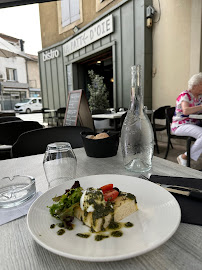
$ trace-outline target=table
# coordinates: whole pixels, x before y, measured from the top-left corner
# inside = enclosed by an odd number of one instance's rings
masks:
[[[60,269],[77,270],[81,269],[90,270],[109,270],[128,270],[132,269],[145,270],[172,270],[176,269],[191,270],[202,270],[202,250],[201,246],[202,240],[202,226],[198,226],[181,223],[178,229],[171,239],[161,246],[154,250],[144,255],[126,260],[114,262],[98,263],[77,261],[65,258],[54,254],[41,247],[32,238],[28,230],[26,222],[26,216],[1,226],[0,227],[1,242],[0,249],[0,260],[1,262],[0,269],[5,270],[27,270],[32,269],[36,270],[45,269]],[[123,169],[122,157],[120,148],[116,156],[109,158],[93,158],[87,157],[83,148],[73,150],[77,157],[78,164],[77,173],[77,177],[81,177],[89,175],[100,174],[109,174],[113,173],[125,175],[136,175]],[[43,154],[15,159],[5,160],[0,161],[0,179],[4,176],[11,176],[17,174],[25,174],[34,176],[36,179],[36,190],[44,192],[48,189],[42,164]],[[189,177],[202,178],[202,172],[191,169],[154,156],[152,173],[163,175],[184,176]]]
[[[189,117],[190,118],[202,120],[202,114],[190,114]]]
[[[100,119],[98,120],[103,119],[103,120],[106,119],[114,120],[114,129],[117,130],[118,125],[118,121],[122,116],[122,115],[126,113],[126,111],[122,111],[124,112],[110,113],[102,114],[98,114],[92,115],[92,118],[95,120]]]
[[[98,114],[92,115],[92,118],[95,119],[120,119],[122,115],[126,113],[126,111],[122,112],[112,113],[101,114]]]

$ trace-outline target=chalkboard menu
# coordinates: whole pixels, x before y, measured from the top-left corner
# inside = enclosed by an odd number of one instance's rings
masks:
[[[69,92],[69,93],[64,121],[64,126],[76,126],[78,125],[88,127],[94,130],[94,125],[91,113],[90,112],[87,100],[83,91],[84,90],[76,90]]]

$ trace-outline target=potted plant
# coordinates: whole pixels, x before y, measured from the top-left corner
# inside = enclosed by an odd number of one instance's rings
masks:
[[[109,108],[109,105],[108,94],[106,86],[103,81],[105,79],[102,76],[95,74],[93,70],[89,70],[88,73],[91,80],[91,84],[88,84],[88,88],[90,93],[89,103],[89,107],[91,111],[92,112],[98,110],[103,110]]]

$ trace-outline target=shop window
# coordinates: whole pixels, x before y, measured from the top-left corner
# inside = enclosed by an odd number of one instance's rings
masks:
[[[57,2],[58,10],[58,18],[59,32],[60,34],[64,32],[68,31],[72,29],[76,26],[83,22],[82,5],[82,0],[62,0]]]
[[[96,12],[100,11],[102,9],[115,0],[96,0]]]
[[[7,80],[10,81],[17,81],[17,70],[15,69],[10,68],[6,68],[6,72]]]

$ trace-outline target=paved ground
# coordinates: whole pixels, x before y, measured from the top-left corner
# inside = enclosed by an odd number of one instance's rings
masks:
[[[174,149],[170,148],[169,153],[167,159],[168,160],[177,163],[177,156],[185,152],[186,150],[186,146],[181,143],[182,144],[173,144]],[[159,154],[155,153],[157,152],[155,151],[154,155],[159,157],[164,158],[166,151],[167,144],[162,142],[160,142],[158,143],[160,148],[159,147],[160,152]],[[199,170],[202,170],[202,154],[201,157],[196,161],[191,160],[191,168]]]
[[[44,123],[43,120],[43,115],[42,113],[38,113],[24,114],[20,114],[16,113],[16,116],[20,118],[25,121],[36,121],[38,122],[42,125],[47,126],[47,123]]]
[[[168,155],[167,160],[177,163],[177,156],[185,152],[186,150],[186,149],[185,145],[179,144],[175,144],[173,143],[174,148],[170,150]],[[45,126],[48,124],[43,122],[43,117],[42,113],[32,113],[30,114],[17,114],[16,116],[20,117],[22,120],[26,121],[37,121],[41,124]],[[164,158],[167,144],[163,142],[159,142],[159,148],[160,152],[158,155],[156,151],[155,150],[154,155],[159,157]],[[191,168],[197,169],[198,170],[202,170],[202,155],[197,162],[193,161],[191,161]]]

